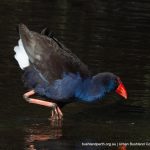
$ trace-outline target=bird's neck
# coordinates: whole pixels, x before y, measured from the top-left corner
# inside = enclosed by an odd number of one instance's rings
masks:
[[[106,91],[104,86],[103,88],[103,86],[99,84],[95,84],[92,77],[85,79],[81,82],[79,86],[76,90],[75,93],[75,97],[83,101],[88,102],[92,102],[97,100],[103,97],[107,91]]]

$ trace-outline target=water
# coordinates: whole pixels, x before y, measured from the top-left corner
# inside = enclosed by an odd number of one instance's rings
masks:
[[[34,150],[32,149],[43,150],[48,149],[55,150],[60,149],[64,150],[79,149],[107,149],[114,150],[118,147],[98,147],[82,146],[82,142],[95,142],[99,143],[104,142],[112,142],[116,143],[121,142],[150,142],[150,101],[150,51],[150,2],[147,0],[142,1],[138,0],[126,1],[113,1],[93,0],[95,1],[75,0],[68,1],[66,0],[36,1],[26,0],[18,1],[2,0],[0,3],[0,26],[1,30],[0,39],[0,93],[1,97],[0,110],[1,110],[0,117],[0,149],[16,150],[23,149]],[[105,97],[103,101],[93,104],[86,104],[76,103],[70,104],[63,108],[64,116],[63,122],[51,122],[47,119],[50,115],[50,109],[28,104],[23,100],[22,95],[25,91],[21,79],[22,72],[13,58],[14,53],[12,48],[17,44],[18,36],[16,27],[21,21],[35,31],[40,31],[46,26],[54,32],[57,38],[61,41],[84,61],[94,73],[106,71],[110,71],[120,76],[127,89],[129,96],[127,101],[122,100],[121,98],[114,94]],[[149,149],[150,147],[128,146],[127,149]]]

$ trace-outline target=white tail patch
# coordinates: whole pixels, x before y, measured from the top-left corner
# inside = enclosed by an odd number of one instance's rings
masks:
[[[24,68],[28,67],[30,65],[28,56],[23,46],[21,38],[18,42],[18,46],[16,46],[15,45],[14,50],[16,54],[15,53],[14,57],[17,61],[21,69],[24,70]]]

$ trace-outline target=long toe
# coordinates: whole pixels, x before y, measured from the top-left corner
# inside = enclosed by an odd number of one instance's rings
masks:
[[[62,119],[63,118],[63,114],[59,107],[57,107],[57,111],[59,116],[59,119]]]
[[[60,107],[56,107],[53,111],[52,109],[51,118],[51,120],[58,120],[63,118],[63,115],[60,109],[58,108]]]
[[[51,114],[50,120],[53,120],[54,116],[54,109],[53,111],[52,109]]]
[[[57,104],[54,103],[52,109],[50,120],[57,120],[62,119],[63,115],[63,114],[60,109],[57,105]]]

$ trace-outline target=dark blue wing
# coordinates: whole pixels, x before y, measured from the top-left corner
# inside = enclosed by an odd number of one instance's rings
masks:
[[[19,24],[19,31],[22,42],[31,63],[43,76],[50,84],[53,81],[61,78],[63,73],[79,73],[82,77],[86,77],[90,74],[87,66],[74,54],[62,44],[55,39],[54,38],[50,38],[47,36],[39,34],[35,32],[29,31],[29,30],[25,25],[21,24],[20,26]]]
[[[83,78],[86,78],[90,76],[89,70],[88,69],[86,65],[74,54],[56,39],[54,37],[50,37],[33,32],[28,29],[25,25],[21,24],[19,27],[20,38],[21,38],[24,48],[28,56],[30,61],[30,65],[29,67],[25,69],[25,72],[23,78],[25,85],[29,88],[34,88],[37,93],[44,96],[54,99],[58,100],[62,99],[66,99],[73,96],[75,92],[76,87],[79,86]]]

